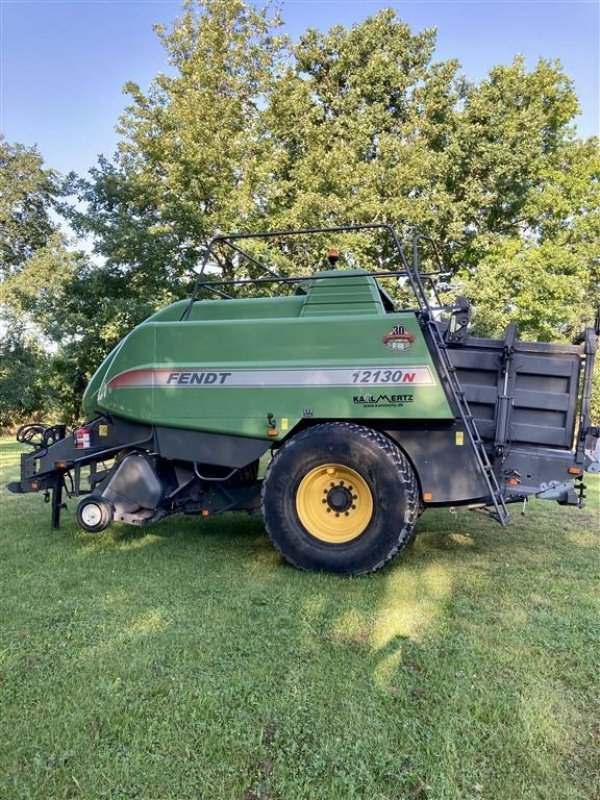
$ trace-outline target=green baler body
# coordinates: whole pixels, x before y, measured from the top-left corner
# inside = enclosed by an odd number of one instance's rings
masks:
[[[584,486],[573,482],[595,459],[588,447],[600,450],[590,419],[591,384],[597,331],[586,329],[582,342],[573,345],[519,342],[515,325],[509,325],[502,340],[472,338],[468,332],[471,307],[459,297],[440,320],[434,316],[423,281],[436,293],[434,273],[420,273],[416,237],[411,268],[392,229],[370,224],[326,232],[385,229],[393,237],[402,269],[393,271],[329,270],[305,279],[279,277],[238,245],[253,234],[215,238],[208,249],[192,299],[164,307],[129,333],[97,369],[83,397],[86,424],[68,435],[65,426],[24,425],[17,438],[35,449],[21,458],[21,480],[8,486],[15,493],[52,490],[52,526],[58,527],[64,490],[71,496],[87,495],[76,508],[79,525],[92,532],[103,530],[114,520],[144,527],[174,513],[209,515],[234,510],[263,511],[266,527],[277,548],[293,565],[355,575],[378,568],[409,542],[419,513],[429,506],[487,505],[501,524],[508,522],[507,504],[534,496],[580,506]],[[222,282],[207,272],[223,246],[269,277]],[[378,281],[405,278],[420,310],[398,310]],[[297,287],[291,296],[228,298],[225,287],[241,293],[264,284]],[[315,230],[270,233],[259,238],[325,233]],[[199,301],[196,294],[212,290],[222,299]],[[261,478],[260,459],[271,450],[272,458]]]
[[[356,270],[340,279],[334,271],[304,285],[305,293],[286,297],[196,301],[186,317],[187,300],[167,306],[133,330],[104,361],[90,382],[83,399],[87,419],[104,412],[138,422],[183,429],[256,438],[283,439],[303,418],[349,420],[353,419],[450,420],[454,418],[416,316],[413,312],[388,312],[376,280]],[[272,419],[279,434],[274,435]]]

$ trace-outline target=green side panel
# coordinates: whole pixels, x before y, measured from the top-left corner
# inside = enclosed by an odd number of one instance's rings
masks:
[[[300,315],[305,301],[304,295],[278,298],[250,298],[231,301],[218,300],[197,302],[193,306],[189,321],[201,319],[205,321],[212,320],[247,320],[296,317]],[[90,380],[83,397],[83,409],[87,420],[107,410],[98,403],[98,393],[108,369],[118,351],[125,346],[129,346],[130,339],[135,334],[136,328],[112,350]],[[144,327],[153,322],[179,322],[189,307],[189,300],[182,300],[165,307],[147,319],[140,327]]]
[[[111,365],[119,350],[126,345],[129,337],[126,337],[111,351],[94,374],[87,386],[82,399],[82,407],[86,419],[90,420],[104,411],[98,400],[99,393],[103,386],[104,380],[109,371]]]
[[[82,402],[83,409],[86,419],[90,419],[107,409],[102,408],[98,402],[98,393],[102,386],[105,377],[116,355],[120,349],[126,346],[132,334],[128,334],[108,355],[94,374],[85,390]],[[190,303],[186,299],[169,305],[148,318],[143,324],[144,326],[156,321],[179,321]]]
[[[86,394],[86,413],[104,411],[137,421],[173,427],[263,438],[282,438],[302,419],[454,419],[415,315],[411,312],[385,313],[375,281],[361,276],[358,285],[341,288],[346,281],[315,281],[306,295],[281,298],[205,301],[196,303],[189,321],[178,321],[187,305],[178,303],[162,311],[131,332],[95,375]],[[268,437],[269,414],[277,420],[278,437]]]

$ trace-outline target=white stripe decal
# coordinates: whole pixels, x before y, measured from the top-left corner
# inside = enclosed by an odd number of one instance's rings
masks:
[[[420,365],[406,367],[400,369],[377,367],[279,369],[261,370],[235,369],[228,371],[199,368],[149,369],[139,369],[127,371],[116,376],[109,381],[108,389],[128,388],[171,387],[175,388],[264,387],[296,388],[303,387],[346,387],[372,385],[385,386],[434,386],[435,381],[428,366]]]

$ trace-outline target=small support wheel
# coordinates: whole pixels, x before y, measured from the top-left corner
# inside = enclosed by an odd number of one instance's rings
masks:
[[[82,529],[93,533],[100,532],[107,528],[113,520],[114,516],[114,509],[112,505],[105,497],[92,495],[83,499],[78,505],[76,511],[77,522]]]

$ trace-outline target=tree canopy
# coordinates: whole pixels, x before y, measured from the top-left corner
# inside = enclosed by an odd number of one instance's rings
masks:
[[[57,397],[48,380],[51,371],[51,360],[47,351],[48,340],[42,336],[43,323],[52,328],[54,316],[55,291],[73,268],[73,254],[69,252],[53,213],[61,195],[61,183],[57,173],[44,167],[42,158],[35,148],[28,148],[18,144],[10,144],[0,136],[0,332],[0,426],[55,406]]]
[[[458,60],[435,60],[436,31],[412,31],[393,9],[382,11],[349,28],[338,25],[326,32],[308,29],[295,44],[281,34],[277,13],[236,0],[189,0],[170,28],[156,27],[166,55],[166,68],[146,90],[131,82],[124,86],[130,101],[118,124],[120,143],[112,158],[102,157],[86,177],[71,176],[62,188],[32,150],[4,145],[1,157],[10,175],[0,221],[10,307],[23,309],[57,346],[63,370],[70,370],[76,386],[83,385],[103,355],[135,324],[164,303],[188,293],[206,243],[217,233],[374,222],[391,223],[405,238],[420,230],[437,240],[454,279],[476,304],[476,329],[485,334],[500,334],[508,322],[517,322],[522,338],[569,339],[600,302],[600,152],[597,139],[581,140],[574,126],[579,104],[572,83],[558,62],[542,59],[530,70],[521,57],[495,68],[479,83],[464,78]],[[62,209],[74,231],[92,242],[97,258],[91,260],[66,248],[50,213],[62,191]],[[53,304],[44,299],[40,279],[62,258],[55,285],[62,302]],[[378,254],[365,245],[365,256],[376,259]],[[230,260],[221,264],[230,273],[236,265]],[[78,203],[64,202],[69,193]]]

